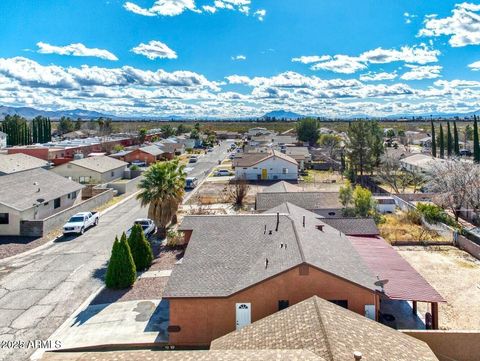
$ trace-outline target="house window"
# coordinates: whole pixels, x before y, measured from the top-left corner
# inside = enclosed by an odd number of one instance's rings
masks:
[[[112,178],[113,176],[114,178],[115,173],[113,170],[111,173]]]
[[[77,195],[77,192],[72,192],[71,194],[71,198],[74,199],[76,199]]]
[[[330,302],[342,307],[346,309],[348,309],[348,300],[329,300]]]
[[[9,213],[0,213],[0,224],[9,224]]]
[[[288,168],[283,168],[282,172],[283,174],[287,174],[288,172]]]
[[[284,309],[288,307],[289,307],[289,301],[287,300],[281,300],[279,301],[278,302],[278,309],[279,311]]]
[[[56,209],[60,207],[61,205],[61,198],[56,198],[54,201],[54,209]]]
[[[80,176],[79,179],[79,183],[80,183],[84,184],[89,183],[90,179],[90,177],[84,176]]]

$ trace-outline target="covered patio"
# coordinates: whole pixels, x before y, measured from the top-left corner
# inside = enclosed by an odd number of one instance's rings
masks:
[[[353,245],[367,265],[378,278],[378,284],[381,288],[380,295],[380,306],[377,318],[380,322],[397,329],[439,329],[438,314],[438,302],[446,302],[441,295],[388,243],[382,237],[358,237],[348,236]],[[430,303],[429,313],[422,315],[417,314],[417,302]]]

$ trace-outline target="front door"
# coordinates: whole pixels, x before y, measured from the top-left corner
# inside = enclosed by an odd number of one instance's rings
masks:
[[[236,330],[239,330],[245,326],[251,323],[251,304],[249,303],[237,303],[236,306]]]
[[[263,168],[262,170],[261,179],[263,180],[267,180],[268,178],[268,172],[266,168]]]

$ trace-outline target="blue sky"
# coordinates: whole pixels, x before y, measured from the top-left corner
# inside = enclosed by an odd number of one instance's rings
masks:
[[[182,115],[196,117],[208,116],[219,117],[257,116],[274,109],[283,109],[320,116],[384,115],[466,112],[480,110],[480,2],[391,0],[304,0],[300,1],[276,0],[67,0],[59,1],[3,0],[0,4],[0,104],[14,106],[30,106],[43,109],[89,109],[117,115],[154,116]]]

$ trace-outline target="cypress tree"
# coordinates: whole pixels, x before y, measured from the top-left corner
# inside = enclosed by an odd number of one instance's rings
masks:
[[[146,269],[150,266],[153,259],[153,253],[150,244],[147,240],[144,234],[143,230],[141,226],[137,224],[135,224],[132,229],[132,231],[128,239],[128,241],[132,255],[137,271],[141,271]]]
[[[444,143],[444,139],[443,128],[441,124],[440,123],[439,141],[440,158],[444,159],[444,149],[445,151]]]
[[[451,132],[451,129],[449,121],[447,121],[447,153],[448,157],[450,157],[452,156],[453,148],[453,140]]]
[[[474,162],[476,163],[480,163],[480,147],[479,140],[478,129],[477,118],[475,114],[474,116],[474,128],[473,132],[474,152]]]
[[[437,156],[436,146],[435,129],[434,124],[432,119],[431,121],[431,140],[432,138],[431,144],[432,152],[432,156],[435,157]]]
[[[460,155],[459,138],[458,130],[456,124],[455,120],[453,124],[454,126],[454,135],[453,133],[454,141],[454,152],[456,156]]]
[[[112,250],[111,257],[108,266],[105,281],[107,288],[121,289],[130,287],[135,282],[136,276],[136,270],[135,265],[125,233],[123,233],[120,240],[116,237]]]

